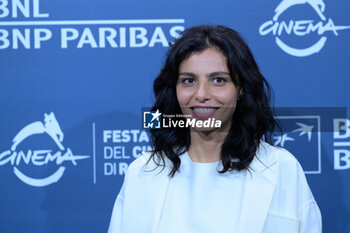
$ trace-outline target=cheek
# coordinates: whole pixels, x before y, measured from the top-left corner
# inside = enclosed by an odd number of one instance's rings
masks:
[[[176,88],[176,92],[178,101],[180,106],[186,105],[190,102],[192,95],[190,90],[182,88]]]
[[[238,94],[236,89],[229,89],[219,92],[216,96],[217,100],[221,102],[223,104],[227,106],[236,106],[237,98],[238,98]]]

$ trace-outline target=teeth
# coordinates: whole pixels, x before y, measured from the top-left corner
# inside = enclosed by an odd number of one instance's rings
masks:
[[[209,114],[215,111],[215,109],[213,108],[194,108],[194,111],[199,114]]]

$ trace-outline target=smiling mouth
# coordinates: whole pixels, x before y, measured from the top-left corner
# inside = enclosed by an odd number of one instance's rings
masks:
[[[191,107],[192,112],[195,117],[199,119],[205,119],[210,117],[214,115],[218,109],[219,108],[213,107]]]

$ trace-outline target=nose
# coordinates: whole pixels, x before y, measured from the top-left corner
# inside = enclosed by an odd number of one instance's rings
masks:
[[[195,94],[195,99],[200,102],[204,102],[210,99],[211,98],[210,89],[209,85],[205,82],[201,82],[203,83],[199,83],[198,87]]]

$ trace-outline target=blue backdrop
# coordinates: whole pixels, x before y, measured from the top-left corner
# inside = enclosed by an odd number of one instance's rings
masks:
[[[115,198],[121,186],[127,165],[140,155],[141,151],[149,148],[149,137],[142,129],[142,107],[153,106],[152,84],[164,60],[168,45],[185,28],[201,24],[222,24],[233,28],[240,32],[249,45],[264,75],[270,83],[275,93],[274,106],[288,108],[277,111],[276,117],[288,127],[283,138],[275,138],[275,144],[289,149],[299,160],[304,168],[311,188],[323,215],[324,233],[350,233],[350,187],[348,183],[350,176],[350,120],[345,116],[349,107],[350,61],[350,2],[342,0],[255,0],[179,1],[173,2],[156,0],[152,1],[72,0],[0,0],[0,229],[2,233],[106,232]],[[341,107],[341,115],[334,115]]]

